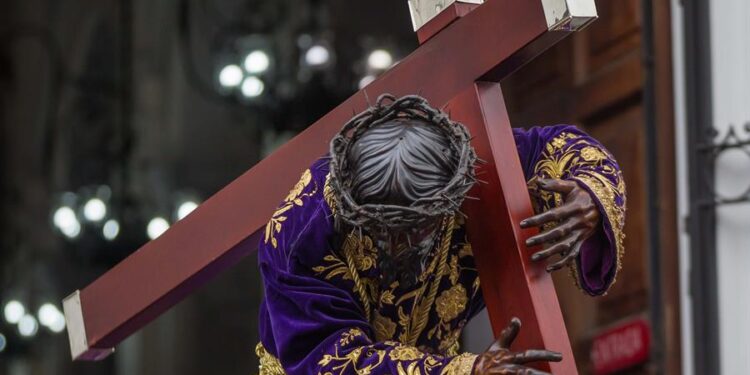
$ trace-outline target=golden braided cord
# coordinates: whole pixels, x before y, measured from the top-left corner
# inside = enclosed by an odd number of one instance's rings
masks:
[[[429,320],[429,314],[432,309],[439,287],[443,275],[447,273],[447,258],[452,238],[452,235],[455,223],[455,216],[451,216],[445,219],[444,228],[439,255],[438,267],[428,293],[425,300],[418,302],[416,298],[414,304],[415,311],[412,311],[416,318],[415,325],[409,333],[407,345],[414,346]]]

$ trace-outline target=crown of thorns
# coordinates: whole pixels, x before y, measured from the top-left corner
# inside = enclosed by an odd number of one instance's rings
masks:
[[[430,106],[426,99],[415,95],[406,96],[396,99],[394,95],[384,94],[377,99],[376,104],[351,119],[332,140],[330,144],[330,169],[329,182],[335,202],[337,218],[356,228],[376,228],[381,231],[392,230],[409,230],[438,218],[458,212],[466,194],[476,181],[474,166],[477,160],[476,154],[470,143],[471,138],[465,126],[457,122],[451,121],[446,113]],[[380,204],[358,204],[351,194],[353,178],[347,155],[353,144],[369,129],[395,119],[417,119],[436,126],[448,139],[452,153],[457,160],[453,176],[443,189],[431,196],[421,197],[408,206]]]

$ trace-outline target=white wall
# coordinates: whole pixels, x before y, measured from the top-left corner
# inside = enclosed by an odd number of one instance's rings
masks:
[[[721,347],[720,357],[723,374],[750,374],[750,203],[743,204],[722,206],[717,211],[717,248],[720,343]],[[750,120],[750,0],[711,0],[710,4],[711,38],[711,48],[712,68],[712,86],[713,126],[724,136],[732,124],[738,129]],[[688,212],[687,188],[684,100],[684,59],[682,47],[683,38],[680,0],[672,0],[673,10],[673,26],[676,121],[677,130],[679,215],[682,219]],[[738,151],[726,153],[716,164],[716,187],[719,192],[737,194],[750,185],[750,157]],[[690,297],[687,290],[687,274],[689,267],[689,242],[681,226],[680,252],[683,317],[683,361],[686,374],[692,374]],[[742,130],[741,137],[748,138]]]
[[[750,374],[750,203],[720,207],[717,212],[717,239],[721,355],[722,373],[727,374]],[[710,4],[711,18],[711,39],[714,125],[723,135],[731,124],[738,126],[750,121],[750,0],[712,0]],[[750,161],[747,156],[737,151],[718,161],[716,167],[717,176],[716,183],[718,191],[737,193],[750,185]]]

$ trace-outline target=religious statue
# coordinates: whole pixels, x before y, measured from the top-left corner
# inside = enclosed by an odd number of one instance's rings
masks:
[[[260,310],[260,342],[256,348],[263,374],[543,374],[527,366],[530,361],[560,361],[560,354],[544,350],[510,351],[510,346],[520,329],[520,321],[514,318],[498,339],[484,354],[459,353],[459,338],[465,324],[483,308],[483,299],[470,243],[466,239],[465,220],[460,206],[475,183],[482,183],[474,168],[478,161],[465,127],[417,96],[395,97],[383,94],[371,108],[351,119],[331,141],[329,153],[311,164],[269,220],[261,240],[258,258],[266,292]],[[544,245],[530,257],[535,261],[549,259],[548,272],[568,266],[578,287],[588,295],[603,295],[612,284],[622,261],[625,187],[619,167],[611,154],[598,142],[573,126],[557,126],[514,129],[515,143],[537,215],[521,221],[521,227],[541,227],[542,232],[526,241],[529,247]]]

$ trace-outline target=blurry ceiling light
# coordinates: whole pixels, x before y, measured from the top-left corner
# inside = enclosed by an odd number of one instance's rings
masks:
[[[383,70],[388,68],[393,64],[393,59],[392,55],[388,51],[381,49],[373,50],[368,57],[367,62],[370,68],[379,70]]]
[[[62,312],[54,305],[50,303],[46,303],[40,307],[37,315],[39,323],[44,326],[48,328],[53,332],[58,333],[63,331],[65,327],[65,318]]]
[[[162,217],[155,217],[148,223],[147,228],[147,234],[150,239],[155,239],[161,235],[168,230],[170,225],[167,220]]]
[[[231,64],[233,65],[228,65],[223,68],[222,69],[219,74],[219,82],[222,87],[226,88],[235,87],[239,86],[242,82],[244,74],[241,68],[237,65]]]
[[[0,334],[0,352],[3,352],[5,349],[7,345],[7,340],[5,336],[1,333]]]
[[[67,226],[63,228],[60,228],[61,232],[67,237],[71,239],[77,238],[81,231],[81,227],[80,223],[77,221],[70,226]]]
[[[25,308],[22,303],[16,300],[10,300],[4,307],[4,316],[6,321],[11,324],[17,324],[26,313]]]
[[[83,208],[83,214],[86,219],[93,222],[97,222],[103,220],[107,213],[107,207],[105,203],[101,199],[97,198],[92,198],[86,202]]]
[[[75,238],[80,234],[81,228],[80,222],[79,222],[73,209],[67,206],[60,206],[55,212],[53,216],[53,223],[67,238]],[[106,206],[105,211],[106,213]]]
[[[360,90],[361,89],[362,89],[374,81],[377,78],[373,75],[368,75],[360,79],[358,86]]]
[[[261,50],[257,50],[249,53],[246,57],[244,61],[244,67],[247,72],[254,74],[262,73],[266,71],[270,64],[270,59],[267,53]]]
[[[49,326],[53,324],[58,318],[62,314],[57,308],[57,307],[50,303],[44,303],[39,309],[37,315],[39,323],[44,326]]]
[[[198,203],[197,203],[193,201],[185,201],[179,205],[177,212],[177,217],[179,221],[187,216],[198,207]]]
[[[306,51],[305,56],[305,62],[309,65],[315,67],[325,65],[330,59],[330,52],[328,48],[322,45],[317,44],[311,47]]]
[[[36,319],[31,315],[27,314],[22,317],[18,323],[18,331],[21,336],[28,337],[34,336],[38,330],[38,323]]]
[[[62,229],[62,228],[70,226],[77,222],[78,222],[75,212],[71,207],[63,206],[58,208],[55,212],[53,216],[53,222],[55,226]]]
[[[104,238],[111,241],[115,239],[118,235],[120,231],[120,226],[118,221],[114,219],[109,219],[111,220],[106,221],[102,229],[102,234]]]
[[[242,84],[241,89],[242,94],[246,97],[251,98],[256,97],[262,94],[264,90],[265,86],[262,80],[256,77],[252,76],[245,79]]]

